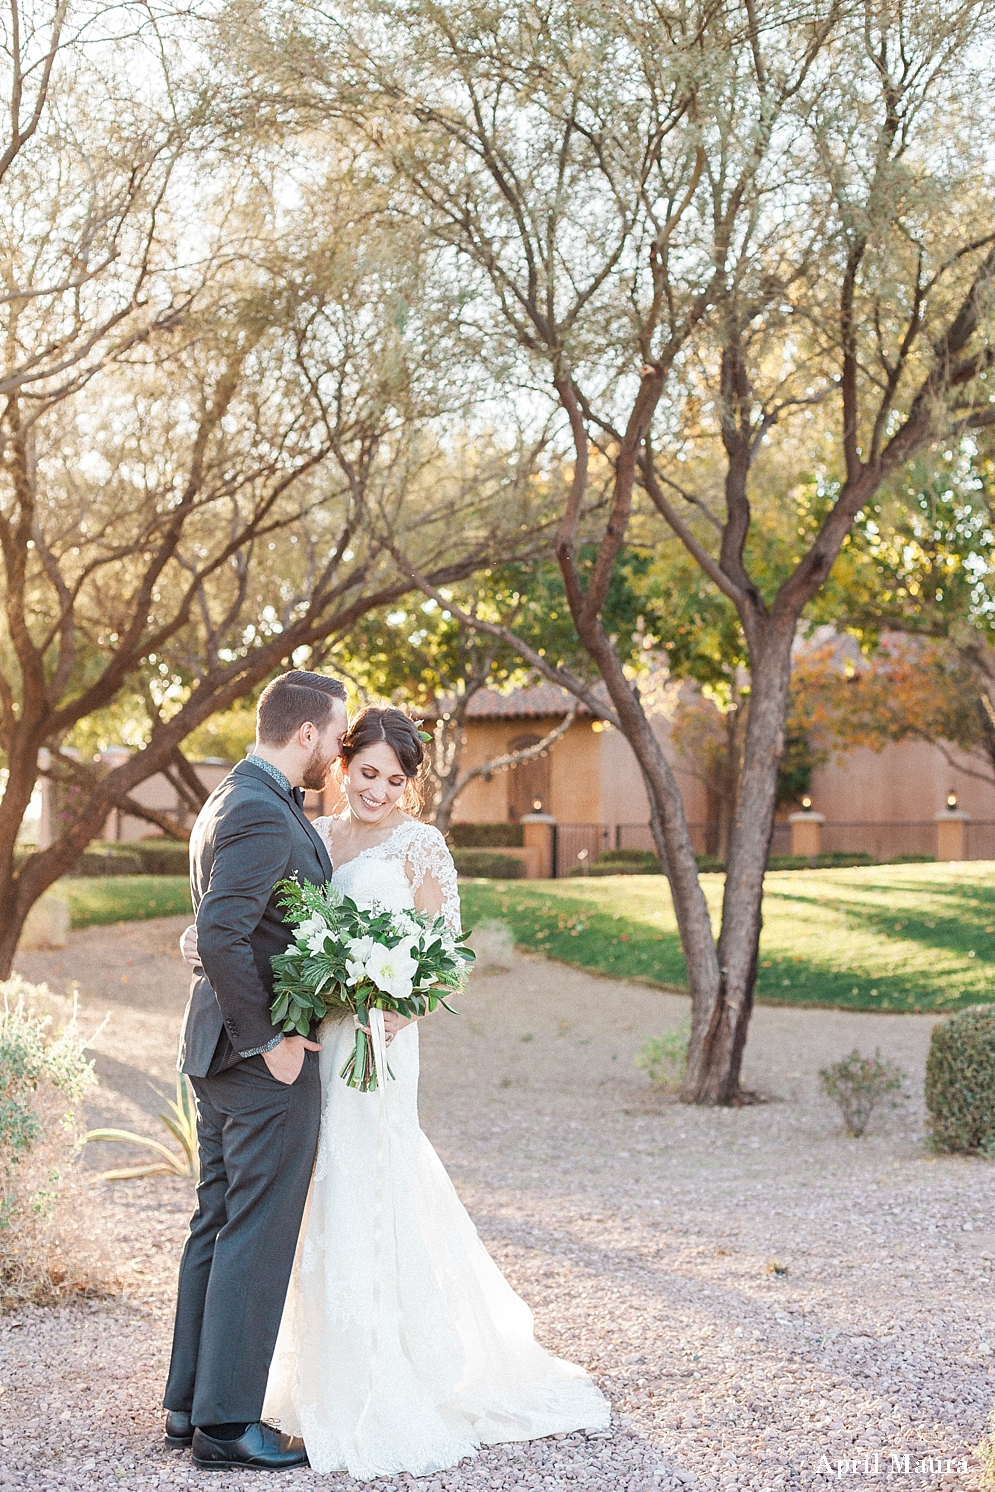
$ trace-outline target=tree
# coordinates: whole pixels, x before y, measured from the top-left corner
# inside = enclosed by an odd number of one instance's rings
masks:
[[[482,571],[471,584],[445,588],[443,605],[433,599],[367,615],[334,651],[336,666],[356,682],[362,693],[391,698],[425,711],[434,738],[429,752],[433,823],[447,833],[460,795],[475,779],[517,766],[544,753],[568,730],[576,715],[576,701],[565,707],[562,721],[533,745],[464,768],[467,717],[473,698],[484,689],[527,684],[536,673],[505,640],[462,625],[449,607],[474,605],[476,613],[526,641],[554,666],[570,665],[596,683],[590,659],[578,644],[556,565],[547,560],[529,566],[513,565]],[[645,639],[642,598],[634,585],[636,574],[647,570],[646,560],[631,554],[625,567],[616,569],[605,610],[625,654],[632,662],[641,656]],[[593,563],[594,551],[580,558],[581,565]]]
[[[925,711],[921,733],[935,742],[952,741],[969,750],[980,751],[986,760],[979,774],[991,781],[995,772],[995,478],[990,435],[950,442],[924,454],[882,496],[883,500],[858,516],[851,547],[856,561],[854,587],[841,614],[852,629],[873,645],[884,632],[903,633],[926,644],[910,655],[924,657],[933,676],[945,680],[957,696],[946,712]]]
[[[462,608],[453,615],[505,641],[624,732],[644,773],[655,839],[667,864],[694,1005],[684,1099],[718,1104],[734,1100],[753,998],[765,868],[783,756],[793,640],[855,521],[885,482],[940,432],[981,426],[995,418],[990,381],[995,232],[990,207],[991,164],[978,97],[991,75],[975,65],[991,39],[991,4],[830,7],[807,15],[776,0],[744,10],[643,5],[462,6],[458,23],[429,0],[340,9],[330,34],[309,13],[289,46],[294,88],[310,121],[349,118],[395,181],[395,213],[425,221],[438,246],[438,263],[511,403],[544,388],[560,413],[574,462],[555,548],[577,634],[608,688],[605,705],[568,669],[555,669],[508,631]],[[607,589],[635,518],[648,504],[735,609],[748,647],[750,695],[719,938],[714,939],[677,784],[601,616]],[[773,441],[821,473],[813,522],[797,535],[777,585],[761,588],[754,561],[766,542],[751,499]],[[589,499],[592,450],[611,465],[614,481],[586,586],[574,558]],[[813,450],[813,410],[822,409],[833,439]],[[427,577],[408,567],[427,595],[439,595]]]
[[[291,661],[321,663],[324,648],[368,610],[395,601],[411,587],[392,555],[409,552],[443,584],[459,580],[494,554],[528,554],[542,525],[535,491],[482,447],[462,461],[431,420],[453,410],[453,386],[439,392],[428,321],[407,309],[416,302],[420,261],[365,240],[349,173],[296,178],[297,212],[286,208],[287,183],[274,168],[266,186],[241,157],[217,200],[189,202],[189,183],[131,203],[129,225],[157,245],[166,221],[177,236],[195,227],[206,265],[197,287],[125,341],[83,305],[69,329],[80,345],[91,340],[85,372],[51,385],[38,380],[11,388],[0,416],[5,461],[0,473],[0,523],[5,609],[0,641],[0,739],[8,767],[0,812],[0,973],[9,968],[24,918],[36,898],[72,865],[114,805],[136,810],[131,794],[138,783],[162,770],[196,793],[181,745],[191,732]],[[141,750],[107,773],[60,750],[74,729],[123,700],[142,703]],[[44,748],[52,751],[50,774],[67,788],[65,813],[55,842],[14,865],[14,843]],[[57,297],[47,322],[34,299],[35,344],[66,334]],[[71,218],[75,202],[48,201],[48,219]],[[47,161],[56,184],[71,164],[56,156]],[[54,126],[49,152],[64,147]],[[166,288],[181,272],[161,270]]]
[[[793,668],[791,720],[797,732],[810,742],[814,761],[825,761],[832,752],[864,747],[877,751],[894,742],[917,738],[937,746],[949,756],[950,744],[972,753],[984,744],[972,690],[964,688],[969,676],[944,644],[928,638],[909,638],[892,632],[879,639],[875,648],[864,655],[849,638],[834,638],[803,652]],[[977,773],[993,782],[990,770]],[[958,770],[972,770],[959,763]]]

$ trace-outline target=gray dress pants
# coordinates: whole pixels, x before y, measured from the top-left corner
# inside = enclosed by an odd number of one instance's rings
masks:
[[[268,1373],[283,1309],[316,1152],[321,1108],[318,1054],[308,1051],[299,1077],[293,1085],[281,1084],[270,1074],[262,1056],[250,1058],[213,1076],[191,1078],[198,1102],[198,1132],[201,1172],[195,1211],[181,1261],[171,1363],[164,1400],[166,1409],[190,1413],[195,1426],[260,1420]]]

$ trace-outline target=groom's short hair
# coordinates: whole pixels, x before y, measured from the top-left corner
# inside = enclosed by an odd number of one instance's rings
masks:
[[[257,704],[257,740],[259,744],[277,747],[285,746],[304,723],[311,723],[322,730],[330,721],[336,701],[346,701],[345,686],[337,679],[314,672],[293,670],[272,680],[263,691]]]

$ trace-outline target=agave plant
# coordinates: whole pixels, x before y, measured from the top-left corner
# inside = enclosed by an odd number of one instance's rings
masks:
[[[182,1148],[179,1154],[154,1139],[131,1132],[110,1128],[90,1131],[83,1138],[82,1144],[98,1141],[122,1142],[145,1147],[160,1155],[163,1159],[143,1165],[104,1172],[99,1180],[126,1180],[157,1174],[170,1174],[197,1181],[199,1177],[199,1157],[197,1143],[197,1115],[194,1092],[186,1074],[177,1074],[176,1102],[167,1100],[171,1113],[161,1113],[160,1118]]]

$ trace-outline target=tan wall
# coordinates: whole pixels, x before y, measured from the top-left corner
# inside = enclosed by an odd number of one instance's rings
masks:
[[[990,785],[950,766],[939,748],[924,742],[906,742],[889,745],[879,753],[866,749],[853,750],[840,760],[833,760],[814,772],[811,793],[814,809],[824,814],[828,822],[913,822],[930,820],[946,807],[946,796],[952,789],[957,795],[960,807],[976,819],[995,820],[995,791]],[[978,771],[982,763],[953,748],[948,748],[952,758]]]
[[[631,748],[623,735],[609,726],[601,734],[603,797],[606,824],[647,824],[649,819],[649,809],[641,772]],[[708,816],[707,793],[704,784],[682,767],[681,759],[675,755],[670,745],[667,721],[660,716],[653,721],[653,727],[674,770],[689,822],[704,823]]]
[[[576,721],[568,732],[551,749],[551,813],[560,823],[597,824],[604,822],[603,813],[601,754],[602,734],[593,732],[591,720]],[[552,722],[540,722],[540,729],[544,732],[554,727]]]
[[[596,731],[590,719],[578,721],[550,749],[551,802],[548,809],[560,824],[647,824],[649,817],[648,805],[639,767],[625,737],[608,726]],[[555,718],[531,720],[470,721],[464,761],[471,766],[507,752],[511,741],[527,732],[543,736],[556,725]],[[488,782],[477,778],[458,799],[453,819],[468,822],[505,822],[508,816],[508,772],[499,772]],[[707,795],[703,784],[681,768],[678,760],[676,773],[689,819],[702,823],[707,817]],[[653,724],[667,750],[667,723],[662,718]]]
[[[595,823],[602,822],[600,749],[589,720],[577,722],[549,748],[551,795],[549,810],[560,822]],[[471,721],[468,725],[463,767],[475,766],[508,752],[512,741],[526,734],[544,736],[558,724],[558,717],[522,720],[518,719]],[[489,783],[482,778],[475,779],[462,793],[455,806],[454,820],[468,822],[505,822],[508,818],[510,770],[494,773]]]
[[[138,786],[131,795],[142,805],[178,817],[189,829],[194,817],[180,801],[176,791],[165,776],[157,774]],[[108,840],[136,840],[158,835],[162,832],[154,824],[115,810],[108,816],[101,838]],[[195,770],[206,791],[210,792],[221,782],[231,769],[231,764],[194,763]]]

